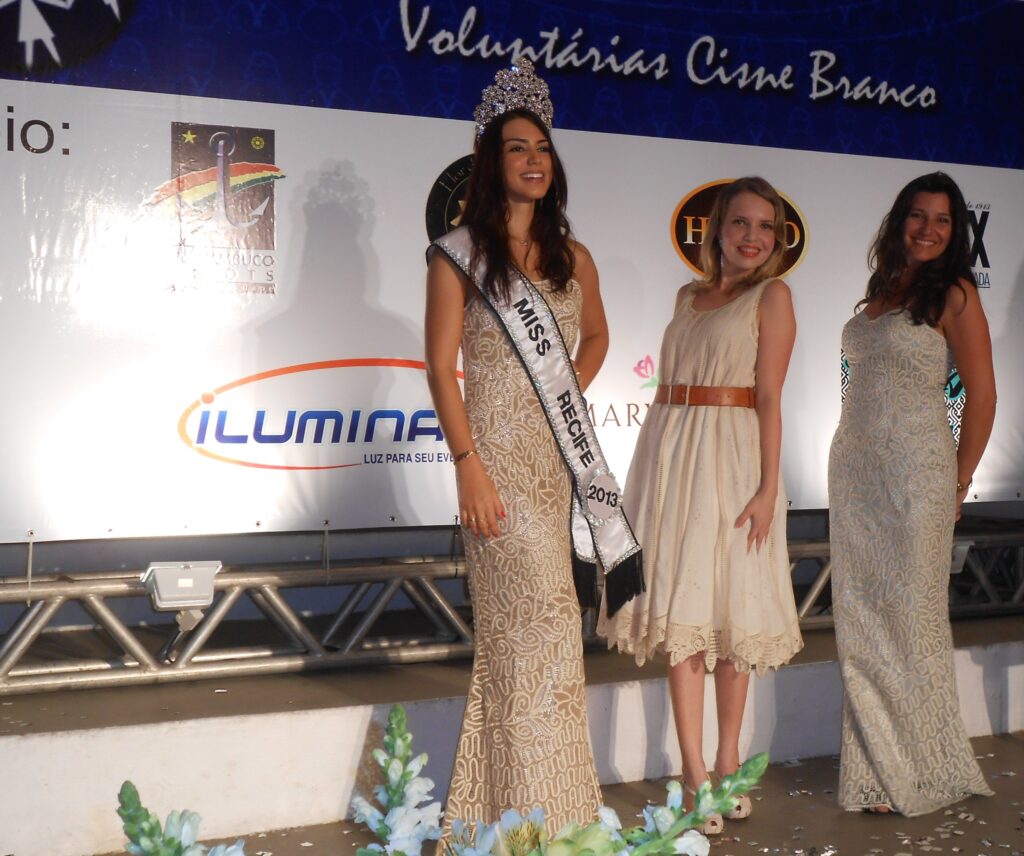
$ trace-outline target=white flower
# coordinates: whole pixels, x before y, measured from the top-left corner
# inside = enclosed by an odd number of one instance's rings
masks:
[[[208,852],[207,856],[245,856],[244,851],[244,841],[240,839],[231,845],[218,845]]]
[[[364,823],[373,830],[376,831],[384,820],[383,814],[376,808],[361,797],[357,796],[352,799],[352,804],[354,811],[354,819],[360,823]]]
[[[404,791],[403,804],[410,807],[415,806],[429,798],[434,786],[433,780],[425,777],[416,777],[407,783]]]
[[[389,811],[385,819],[389,832],[387,849],[389,853],[400,851],[408,856],[419,856],[424,840],[440,838],[440,829],[438,823],[441,813],[440,804],[436,802],[422,809],[398,806]]]
[[[681,854],[684,856],[708,856],[710,849],[710,841],[696,830],[691,829],[686,831],[678,838],[674,841],[673,850],[675,854]]]
[[[682,807],[683,795],[682,788],[679,782],[675,780],[670,780],[666,787],[668,795],[666,806],[674,810],[678,810]]]
[[[621,830],[622,826],[621,822],[616,812],[611,808],[601,805],[598,809],[598,817],[601,825],[612,831]]]
[[[675,814],[668,808],[664,806],[659,806],[654,808],[653,815],[654,824],[659,834],[664,835],[672,826],[676,820]]]
[[[196,843],[198,835],[198,828],[201,821],[200,815],[195,812],[185,810],[184,812],[174,811],[170,812],[165,822],[164,829],[165,837],[178,841],[187,849]]]
[[[423,753],[410,761],[406,765],[406,772],[410,777],[410,778],[418,776],[420,772],[428,761],[428,755]]]
[[[371,752],[371,757],[383,768],[388,763],[389,757],[383,749],[377,748]]]

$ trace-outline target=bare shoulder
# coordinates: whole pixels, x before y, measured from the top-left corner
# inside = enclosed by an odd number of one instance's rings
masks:
[[[946,295],[946,306],[944,314],[951,313],[955,316],[961,315],[968,307],[975,308],[980,308],[980,299],[977,287],[966,279],[960,279],[956,284],[948,288]]]
[[[469,282],[465,274],[448,254],[440,250],[436,250],[431,253],[428,265],[428,275],[434,277],[440,277],[446,279],[454,279],[463,282]]]
[[[584,294],[598,289],[599,278],[595,262],[589,250],[581,243],[573,241],[571,245],[573,256],[573,270],[572,277],[583,288]]]
[[[596,266],[592,255],[585,245],[577,241],[573,240],[571,243],[571,251],[573,255],[573,277],[579,281],[589,277],[596,272]]]
[[[588,261],[593,264],[592,255],[587,247],[579,241],[572,239],[570,242],[571,250],[578,264],[583,261]]]
[[[786,282],[780,279],[773,279],[764,286],[757,307],[758,326],[763,335],[768,331],[785,332],[791,341],[795,334],[796,324],[795,312],[790,288]]]
[[[776,278],[769,281],[764,287],[762,295],[762,301],[766,300],[783,301],[791,301],[792,297],[791,289],[784,280]]]
[[[675,302],[675,310],[677,313],[687,295],[699,286],[696,281],[692,281],[681,286],[677,292]]]
[[[428,300],[431,295],[438,297],[445,295],[459,295],[463,304],[468,300],[474,288],[466,275],[446,253],[438,251],[433,253],[428,264],[427,279]]]

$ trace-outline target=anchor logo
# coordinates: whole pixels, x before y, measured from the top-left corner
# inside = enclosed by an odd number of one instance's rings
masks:
[[[230,181],[230,158],[236,147],[233,138],[228,132],[221,131],[211,135],[209,144],[216,156],[216,198],[212,214],[213,221],[218,225],[238,228],[247,228],[256,224],[267,208],[271,198],[268,193],[253,212],[253,218],[243,222],[236,220],[229,209]],[[182,198],[179,192],[178,199],[182,205]]]
[[[274,162],[275,132],[271,129],[175,122],[171,124],[171,179],[159,186],[143,203],[178,225],[178,255],[183,264],[195,269],[194,280],[209,284],[213,279],[240,291],[274,292],[275,284],[275,183],[286,175]],[[204,266],[194,260],[205,259]]]

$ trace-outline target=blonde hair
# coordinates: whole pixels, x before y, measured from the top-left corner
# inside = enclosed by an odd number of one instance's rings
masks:
[[[722,255],[719,240],[722,224],[731,201],[742,193],[753,193],[771,204],[774,210],[773,225],[775,244],[771,253],[766,261],[737,282],[737,286],[745,287],[778,275],[782,267],[783,256],[786,250],[785,233],[785,214],[782,200],[777,191],[763,178],[756,176],[747,176],[735,180],[721,189],[715,199],[701,245],[700,262],[704,275],[701,285],[710,285],[719,280],[722,270]]]

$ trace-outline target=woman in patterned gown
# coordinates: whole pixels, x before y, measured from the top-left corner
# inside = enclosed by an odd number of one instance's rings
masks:
[[[587,823],[594,819],[601,799],[589,737],[582,657],[581,618],[572,576],[570,533],[571,480],[535,391],[506,334],[478,290],[444,252],[432,252],[427,278],[426,357],[429,384],[443,431],[455,459],[460,513],[465,531],[475,631],[475,659],[446,809],[446,836],[452,820],[496,822],[504,811],[544,808],[549,836],[569,822]],[[508,290],[507,269],[511,262],[538,286],[554,313],[569,354],[578,338],[574,364],[580,387],[587,388],[604,360],[609,339],[594,262],[586,248],[571,239],[565,213],[566,179],[550,137],[550,125],[528,109],[511,109],[488,121],[478,139],[462,222],[486,271],[483,287],[501,300]],[[456,360],[462,348],[465,399],[459,391]]]
[[[830,522],[834,615],[844,693],[839,803],[847,810],[897,811],[909,817],[930,812],[973,794],[991,794],[977,764],[961,718],[955,682],[948,595],[953,528],[993,425],[996,398],[989,331],[971,269],[967,207],[958,186],[942,172],[915,178],[901,190],[879,230],[870,253],[872,273],[860,310],[846,325],[841,338],[850,369],[849,385],[829,459]],[[952,356],[967,393],[957,449],[948,423],[944,390]]]

